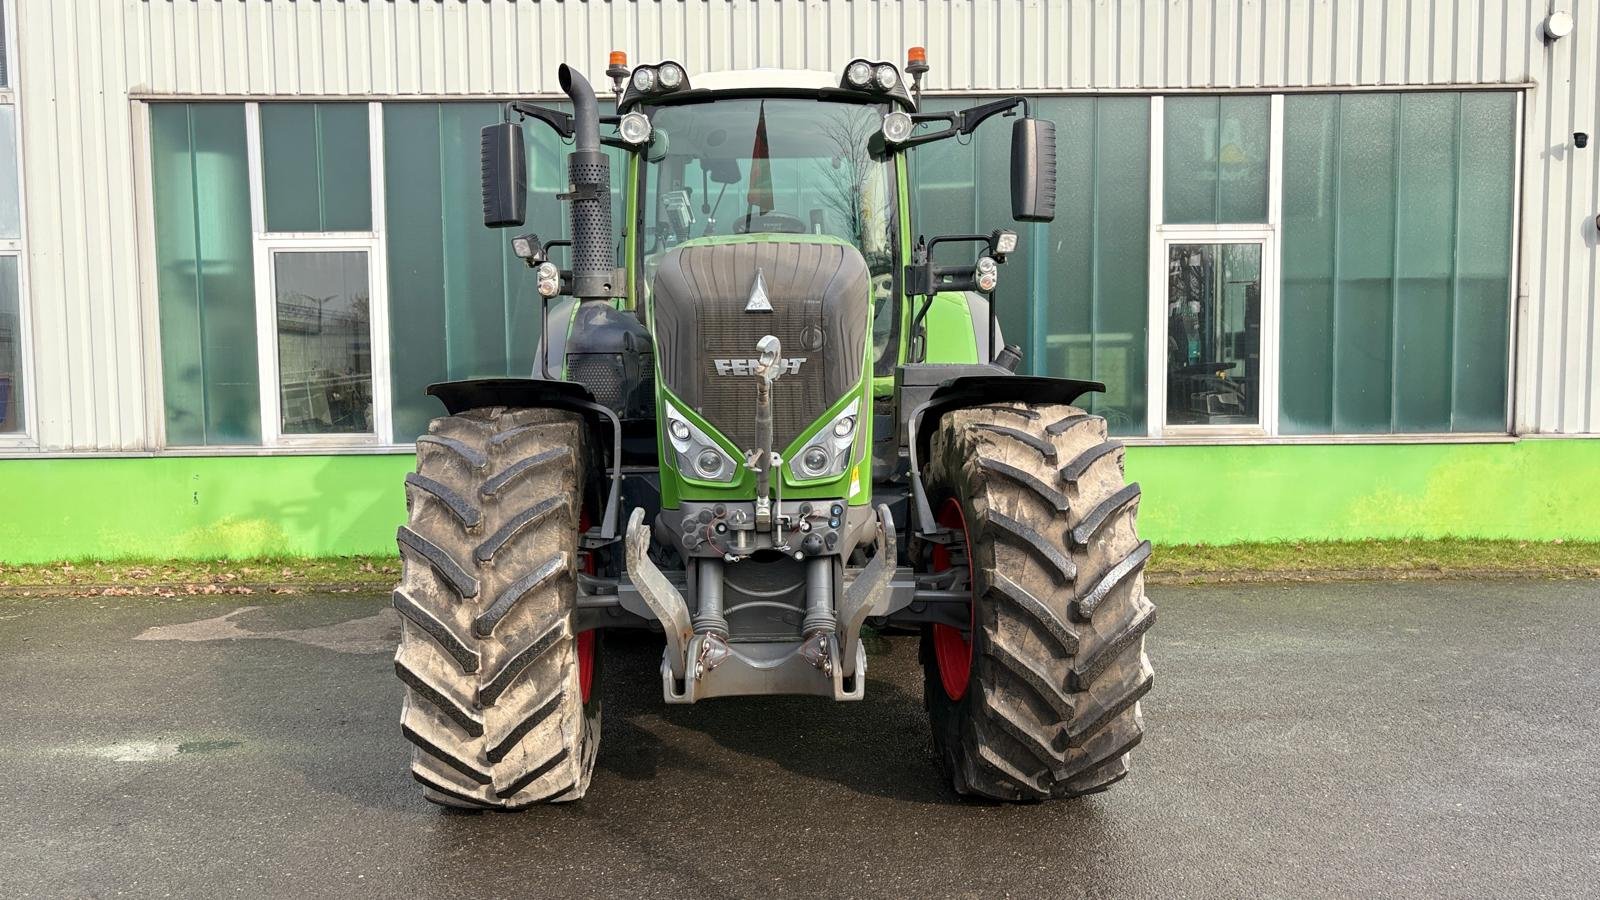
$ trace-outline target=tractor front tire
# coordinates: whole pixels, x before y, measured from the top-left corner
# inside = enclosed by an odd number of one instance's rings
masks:
[[[959,795],[1005,801],[1026,801],[1079,796],[1103,790],[1127,774],[1129,753],[1144,734],[1140,700],[1154,682],[1143,639],[1156,614],[1143,589],[1143,570],[1151,545],[1138,539],[1134,524],[1139,486],[1124,483],[1121,445],[1107,439],[1105,420],[1069,406],[1010,403],[950,412],[933,437],[926,483],[937,521],[947,529],[949,543],[924,545],[923,571],[949,569],[966,556],[973,599],[968,628],[934,624],[924,631],[922,657],[935,752],[942,771]]]
[[[417,471],[406,478],[409,519],[397,534],[404,570],[392,600],[404,623],[394,668],[406,687],[401,730],[414,747],[411,771],[429,801],[464,809],[509,809],[581,798],[589,784],[600,734],[601,703],[595,685],[598,650],[594,633],[574,634],[573,623],[585,460],[584,429],[577,415],[557,410],[489,408],[434,420],[417,445]]]

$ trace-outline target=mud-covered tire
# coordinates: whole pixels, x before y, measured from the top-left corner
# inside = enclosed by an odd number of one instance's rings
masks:
[[[406,478],[408,523],[398,531],[403,577],[392,598],[404,624],[394,668],[406,687],[401,730],[414,747],[411,771],[431,802],[468,809],[514,809],[540,802],[578,800],[588,787],[600,735],[600,692],[595,686],[598,651],[592,635],[579,640],[572,627],[585,463],[584,429],[577,415],[556,410],[491,408],[434,420],[418,443],[417,471]]]
[[[1034,800],[1078,796],[1103,790],[1128,773],[1129,753],[1144,734],[1140,700],[1154,681],[1142,638],[1156,616],[1143,588],[1143,570],[1151,545],[1138,539],[1134,526],[1139,486],[1125,483],[1121,445],[1108,439],[1104,420],[1070,406],[1015,403],[982,407],[948,413],[933,437],[927,481],[933,506],[966,531],[975,607],[969,642],[951,645],[952,630],[941,635],[948,660],[953,645],[967,648],[967,678],[955,697],[945,686],[934,625],[923,636],[925,693],[939,766],[958,794],[1001,800]]]

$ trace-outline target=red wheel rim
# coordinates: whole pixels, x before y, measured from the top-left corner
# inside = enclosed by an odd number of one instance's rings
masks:
[[[583,704],[587,704],[590,698],[593,680],[595,634],[592,630],[579,633],[576,638],[578,661],[578,669],[580,692]]]
[[[576,638],[580,693],[583,704],[589,703],[592,689],[595,649],[595,634],[592,630],[579,633]],[[596,574],[597,568],[596,561],[592,552],[579,550],[578,554],[579,568],[583,573],[590,575]],[[588,510],[584,509],[580,514],[579,529],[580,536],[589,530],[591,522]]]
[[[959,628],[936,623],[933,627],[933,647],[942,686],[950,700],[958,702],[964,697],[969,683],[973,654],[972,641]],[[961,506],[954,498],[948,498],[940,508],[935,519],[940,526],[960,530],[970,567],[972,557],[970,540]],[[935,545],[932,554],[932,572],[942,572],[952,567],[951,554],[945,545]],[[969,602],[969,634],[976,629],[975,599]]]

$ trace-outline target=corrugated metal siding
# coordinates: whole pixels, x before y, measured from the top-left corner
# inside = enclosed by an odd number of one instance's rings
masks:
[[[1528,294],[1521,331],[1519,421],[1528,431],[1600,431],[1600,393],[1592,385],[1600,352],[1600,317],[1595,316],[1595,214],[1600,203],[1600,145],[1576,153],[1561,146],[1572,130],[1600,128],[1595,87],[1600,0],[1556,0],[1579,21],[1578,33],[1546,49],[1538,34],[1548,0],[926,0],[922,2],[795,0],[542,0],[13,0],[18,23],[20,104],[41,445],[49,448],[124,450],[154,446],[159,411],[149,294],[139,256],[144,236],[135,187],[145,137],[131,96],[470,96],[553,93],[556,62],[580,60],[597,81],[611,47],[627,48],[636,60],[676,57],[695,70],[765,66],[836,69],[854,55],[899,59],[906,45],[925,44],[935,65],[929,84],[933,90],[1147,90],[1541,82],[1526,115],[1523,280]]]

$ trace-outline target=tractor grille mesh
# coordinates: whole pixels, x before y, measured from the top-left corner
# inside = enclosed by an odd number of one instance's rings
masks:
[[[653,286],[658,357],[667,386],[742,450],[754,448],[756,379],[750,371],[758,340],[768,334],[778,336],[788,367],[772,388],[775,447],[784,448],[860,379],[869,311],[869,279],[865,261],[854,247],[841,243],[779,239],[765,234],[743,241],[679,247],[662,257]],[[759,271],[772,312],[745,311]]]

